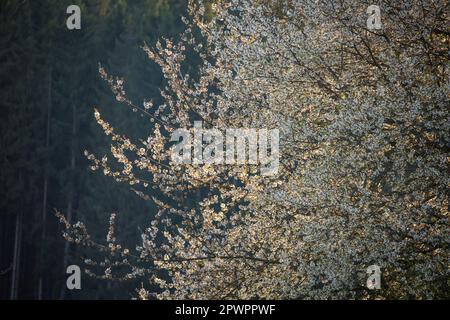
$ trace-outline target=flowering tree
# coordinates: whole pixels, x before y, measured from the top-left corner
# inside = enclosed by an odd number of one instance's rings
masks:
[[[99,169],[119,182],[129,183],[138,195],[157,204],[161,209],[143,234],[136,253],[121,246],[116,239],[112,214],[106,246],[93,242],[81,222],[71,226],[58,214],[67,227],[65,235],[68,240],[97,248],[107,254],[104,262],[86,261],[88,265],[105,267],[103,278],[146,278],[160,289],[156,293],[158,298],[224,299],[229,298],[363,298],[378,296],[384,298],[448,298],[449,286],[448,188],[449,98],[449,3],[444,0],[380,1],[382,29],[368,30],[366,9],[373,3],[363,1],[277,0],[216,1],[207,11],[202,2],[190,1],[190,19],[185,19],[186,29],[176,44],[168,39],[157,43],[156,48],[143,47],[150,59],[160,65],[167,83],[161,94],[166,103],[154,107],[150,100],[138,106],[126,96],[122,80],[109,76],[102,67],[99,72],[109,84],[118,100],[150,119],[154,126],[154,135],[136,143],[114,130],[96,109],[95,117],[111,140],[112,161],[86,152],[94,170]],[[280,130],[280,167],[276,175],[262,176],[257,165],[181,164],[172,161],[170,136],[177,128],[192,128],[193,121],[201,121],[207,128],[275,128]],[[367,266],[379,265],[382,272],[381,290],[373,293],[366,289]],[[185,50],[194,51],[202,61],[195,72],[186,72]],[[137,291],[140,298],[150,298],[150,292],[143,288]]]

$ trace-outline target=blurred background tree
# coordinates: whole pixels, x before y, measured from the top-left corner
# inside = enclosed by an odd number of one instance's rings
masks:
[[[67,264],[81,264],[82,251],[67,244],[61,236],[61,227],[53,213],[55,208],[63,210],[71,221],[81,219],[88,225],[105,225],[111,212],[120,212],[118,220],[122,241],[134,243],[139,235],[138,226],[149,220],[156,209],[150,204],[145,204],[124,185],[115,184],[100,174],[91,174],[82,151],[107,146],[93,116],[93,107],[100,106],[104,114],[116,120],[118,130],[125,128],[138,136],[144,135],[152,129],[147,120],[127,116],[133,111],[119,107],[98,74],[99,63],[118,76],[126,78],[130,96],[141,102],[144,97],[157,97],[162,80],[158,67],[150,63],[141,49],[144,41],[150,45],[162,36],[172,37],[184,28],[180,18],[186,10],[185,0],[138,0],[134,1],[114,0],[44,0],[40,1],[22,0],[5,0],[0,2],[0,89],[2,96],[0,103],[2,112],[0,130],[0,195],[0,299],[20,299],[121,298],[128,299],[137,284],[101,282],[82,275],[82,290],[68,291],[65,287]],[[66,26],[66,9],[71,3],[81,7],[81,30],[68,30]],[[97,229],[97,236],[104,237],[107,231]]]

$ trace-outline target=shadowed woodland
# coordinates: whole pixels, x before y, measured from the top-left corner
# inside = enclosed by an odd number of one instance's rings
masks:
[[[122,237],[131,243],[136,241],[138,227],[155,212],[152,206],[138,199],[126,186],[111,183],[107,177],[88,171],[88,163],[83,155],[84,150],[107,146],[93,115],[93,108],[97,106],[116,120],[119,128],[127,128],[139,134],[148,130],[144,121],[130,116],[131,110],[120,107],[98,74],[99,64],[126,78],[130,86],[130,93],[139,99],[150,96],[157,96],[162,79],[157,67],[149,63],[141,48],[144,42],[152,45],[160,36],[175,36],[183,26],[179,17],[185,12],[185,0],[165,0],[113,1],[109,0],[63,1],[57,0],[29,1],[9,0],[0,2],[0,91],[2,95],[1,105],[0,164],[0,299],[129,298],[131,290],[121,290],[124,286],[130,289],[139,285],[91,281],[90,277],[83,277],[83,290],[66,291],[65,265],[79,264],[81,254],[61,237],[61,226],[53,214],[55,209],[62,210],[72,221],[80,219],[91,225],[106,225],[111,212],[123,212],[119,219]],[[82,12],[82,30],[68,30],[66,26],[66,8],[72,4],[79,4]],[[104,237],[107,230],[99,230],[99,236]]]

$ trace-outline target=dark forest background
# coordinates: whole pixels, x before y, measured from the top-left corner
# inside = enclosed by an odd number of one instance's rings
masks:
[[[69,245],[62,237],[62,228],[54,213],[56,208],[73,221],[83,220],[95,238],[105,239],[109,216],[113,212],[117,212],[121,241],[133,248],[139,236],[139,226],[147,225],[156,209],[149,203],[145,203],[130,190],[129,186],[116,183],[99,172],[91,172],[82,151],[86,149],[100,155],[108,153],[108,142],[94,119],[93,108],[97,107],[119,132],[144,137],[151,131],[149,123],[118,103],[98,74],[99,62],[113,75],[124,77],[130,98],[140,103],[145,98],[158,98],[163,79],[158,68],[147,59],[141,48],[144,41],[151,45],[160,37],[175,37],[183,28],[180,16],[185,14],[186,0],[68,0],[1,0],[0,5],[0,169],[0,299],[130,299],[139,283],[114,283],[91,278],[82,273],[82,290],[66,290],[66,266],[72,264],[82,265],[83,249]],[[66,26],[67,8],[71,3],[81,7],[81,30],[68,30]]]

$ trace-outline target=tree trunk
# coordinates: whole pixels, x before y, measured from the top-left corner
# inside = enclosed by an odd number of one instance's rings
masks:
[[[16,215],[15,232],[14,247],[12,269],[10,299],[15,301],[18,297],[18,292],[20,273],[21,244],[22,240],[22,223],[23,207],[22,203],[19,211]],[[19,176],[19,181],[21,181],[21,173]]]
[[[71,98],[72,110],[72,123],[71,140],[70,161],[69,184],[69,188],[67,210],[67,221],[71,222],[73,218],[74,186],[75,182],[74,180],[75,176],[76,162],[76,146],[77,124],[77,110],[76,105]],[[66,241],[65,243],[63,257],[63,267],[67,268],[69,256],[70,243]],[[65,281],[61,287],[60,295],[60,299],[64,301],[66,290]]]
[[[46,158],[44,173],[42,206],[41,229],[41,247],[39,257],[39,266],[40,270],[38,284],[38,300],[43,300],[43,293],[44,273],[46,272],[46,268],[44,268],[44,252],[47,248],[46,241],[46,229],[47,211],[48,189],[48,182],[49,160],[50,136],[51,122],[52,100],[52,70],[51,65],[48,70],[47,101],[47,113],[46,136],[45,146]]]

